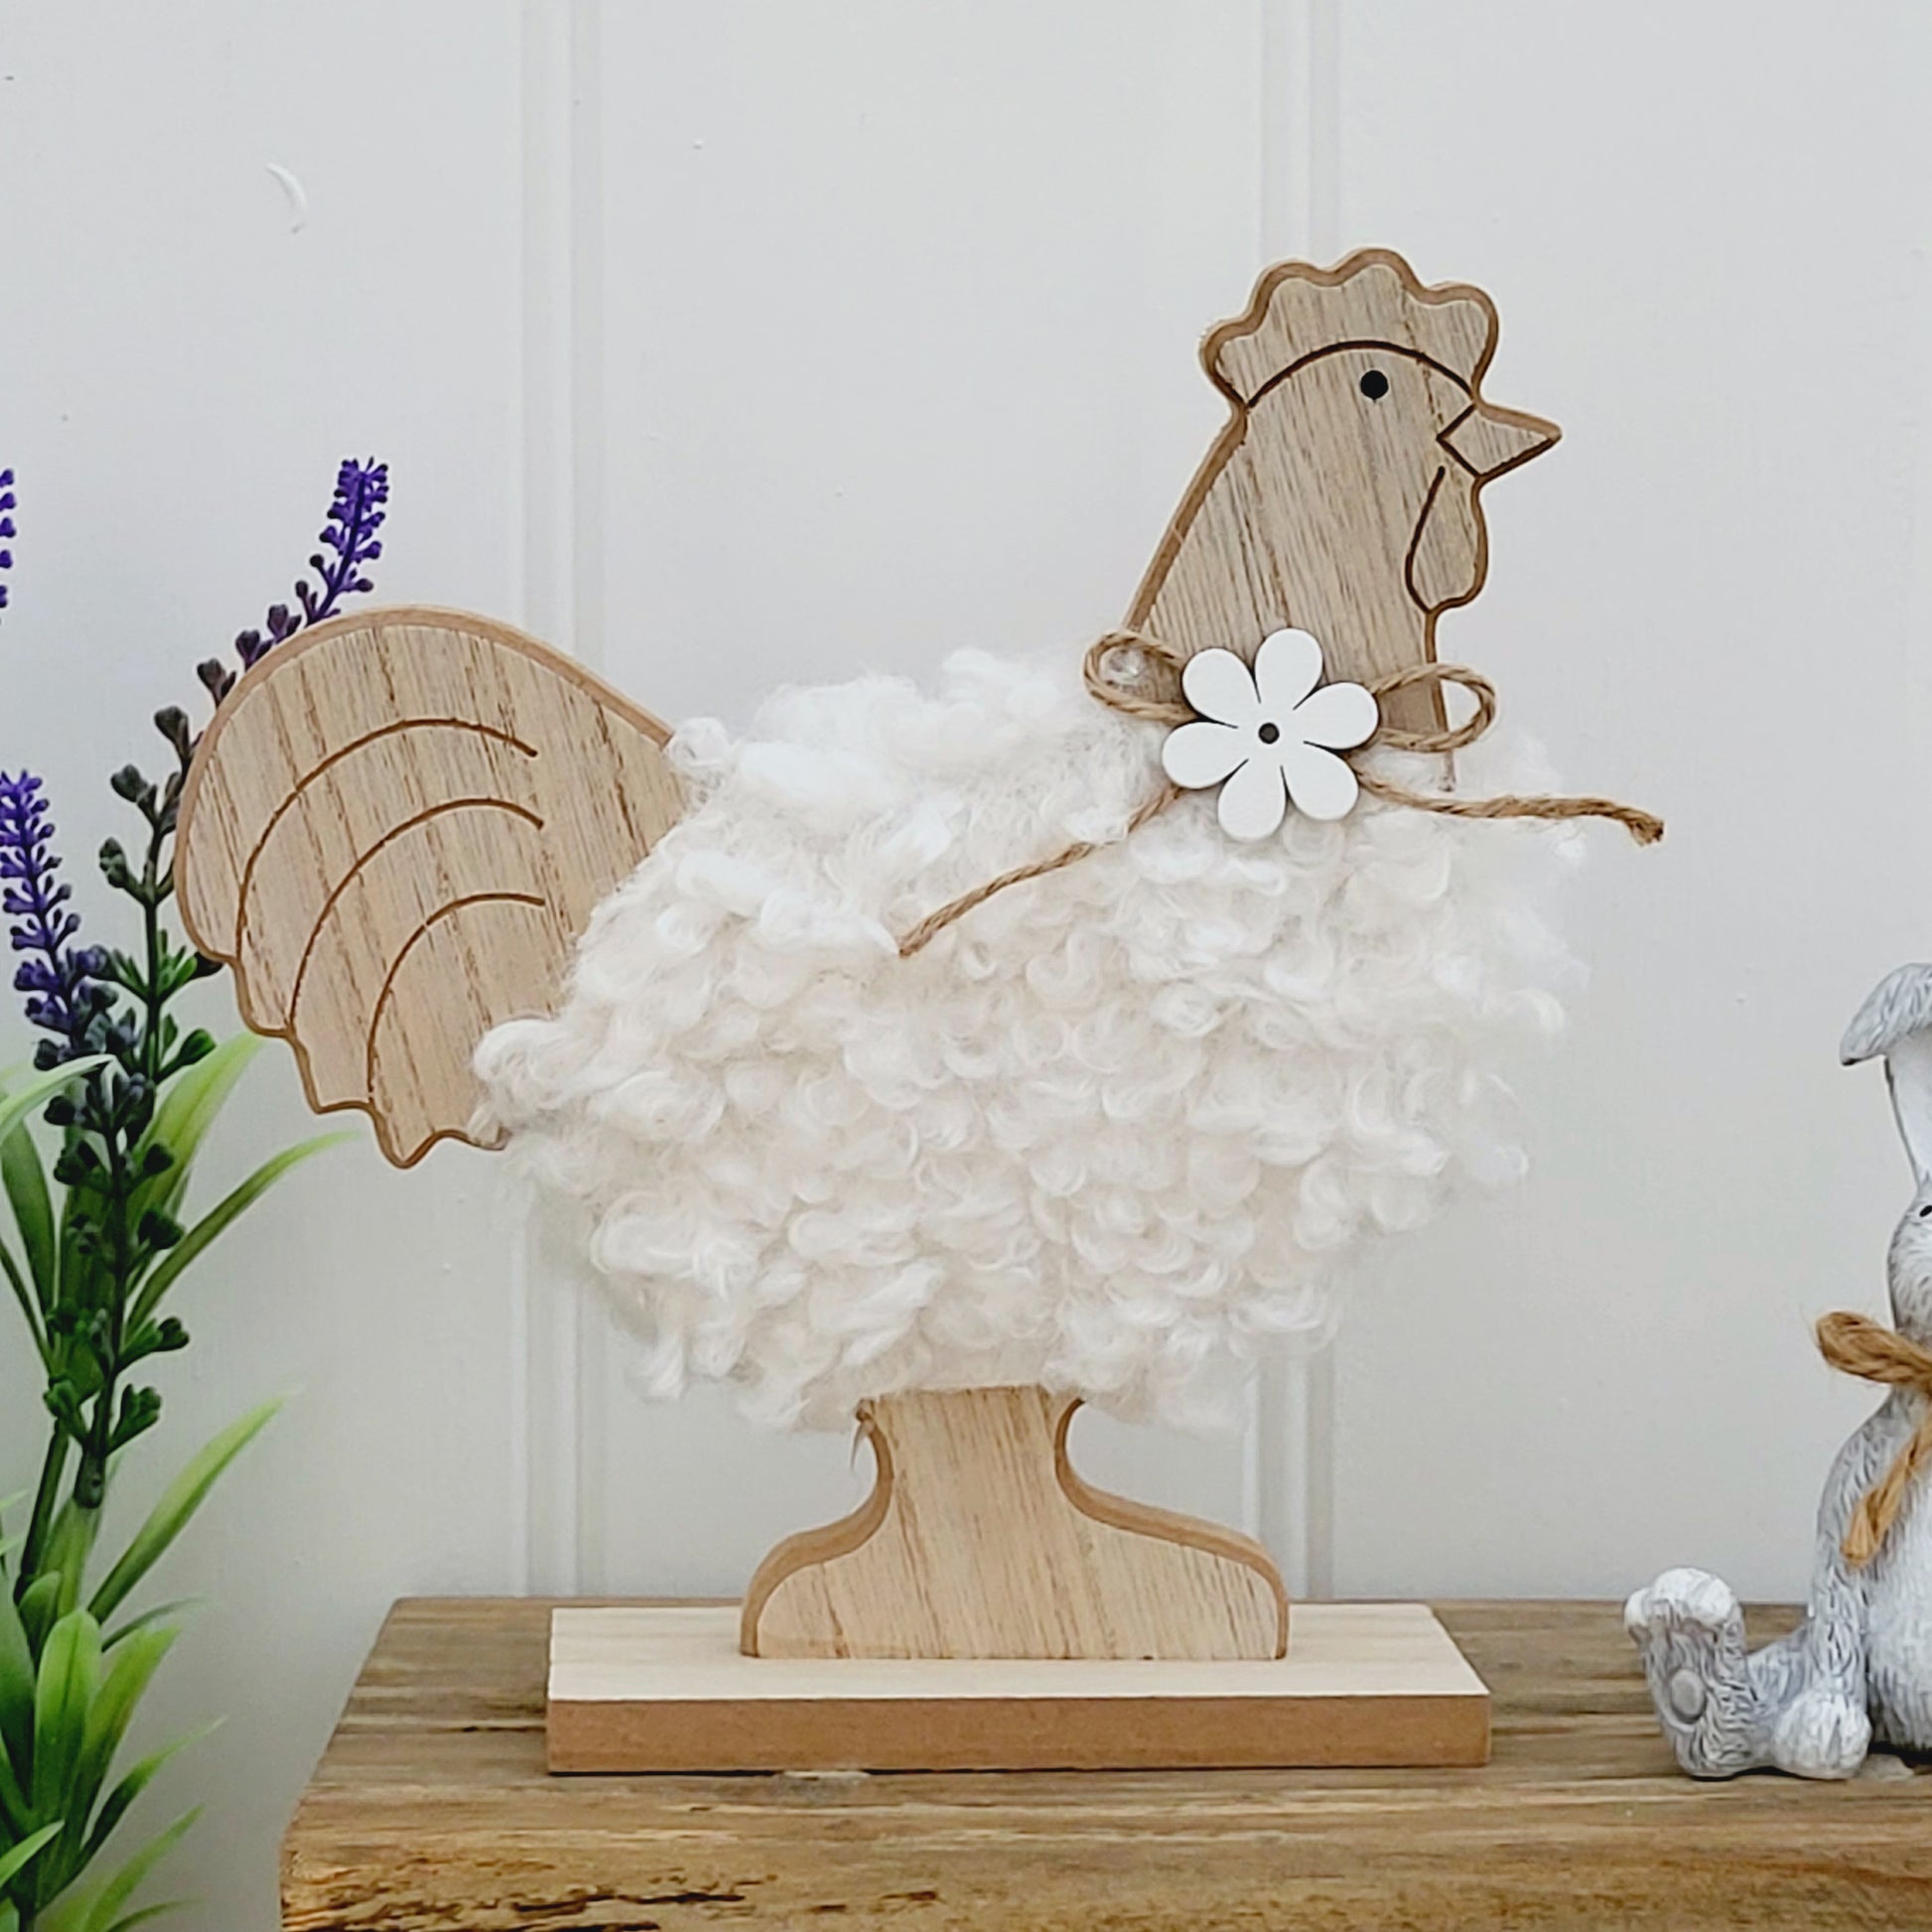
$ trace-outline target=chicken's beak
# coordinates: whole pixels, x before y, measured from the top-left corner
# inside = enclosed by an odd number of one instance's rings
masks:
[[[1555,423],[1477,400],[1441,434],[1438,441],[1479,483],[1486,482],[1526,462],[1558,442],[1561,433]]]

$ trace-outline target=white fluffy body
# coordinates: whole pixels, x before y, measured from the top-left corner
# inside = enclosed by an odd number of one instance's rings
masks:
[[[845,1427],[859,1398],[905,1388],[1038,1380],[1126,1413],[1194,1418],[1222,1403],[1261,1335],[1327,1329],[1365,1243],[1428,1221],[1461,1178],[1508,1179],[1523,1166],[1494,1059],[1502,1035],[1555,1026],[1566,957],[1539,915],[1543,883],[1575,833],[1451,819],[1368,800],[1336,825],[1290,815],[1276,838],[1241,846],[1218,829],[1212,794],[1187,794],[1126,841],[1123,825],[1159,782],[1160,729],[1114,715],[1081,690],[1075,669],[963,652],[947,663],[938,696],[885,677],[774,694],[740,742],[706,720],[672,743],[691,810],[593,919],[558,1016],[497,1028],[477,1056],[490,1110],[536,1176],[588,1215],[592,1261],[620,1311],[646,1339],[650,1386],[672,1394],[692,1375],[739,1381],[751,1412],[772,1423]],[[1078,839],[1114,844],[1047,878],[1010,888],[902,961],[897,937],[958,893]],[[1544,777],[1491,739],[1458,760],[1464,790],[1520,787]],[[1424,784],[1438,761],[1386,758],[1378,769]]]

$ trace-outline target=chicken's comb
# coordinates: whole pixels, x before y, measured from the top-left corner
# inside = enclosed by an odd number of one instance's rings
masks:
[[[1204,340],[1200,358],[1209,377],[1235,403],[1249,405],[1264,386],[1309,357],[1347,344],[1384,343],[1420,353],[1474,388],[1493,354],[1497,334],[1496,310],[1482,290],[1463,284],[1425,286],[1402,256],[1384,249],[1365,249],[1325,271],[1301,262],[1282,263],[1264,272],[1243,314],[1216,326]]]

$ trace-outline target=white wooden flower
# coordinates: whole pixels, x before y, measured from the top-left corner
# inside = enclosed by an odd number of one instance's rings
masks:
[[[1263,839],[1279,829],[1290,801],[1308,817],[1336,820],[1350,812],[1359,794],[1355,773],[1338,753],[1364,744],[1380,723],[1378,701],[1364,686],[1347,681],[1322,684],[1323,661],[1320,643],[1307,631],[1285,627],[1262,640],[1252,669],[1233,651],[1214,647],[1188,657],[1181,672],[1182,692],[1201,718],[1176,727],[1165,741],[1161,759],[1170,779],[1186,790],[1220,785],[1216,814],[1225,833],[1242,841]]]

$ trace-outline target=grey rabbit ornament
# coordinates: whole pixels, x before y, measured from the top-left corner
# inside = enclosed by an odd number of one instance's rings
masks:
[[[1829,1314],[1819,1325],[1820,1346],[1835,1365],[1890,1386],[1882,1405],[1844,1446],[1832,1466],[1819,1507],[1813,1579],[1805,1618],[1789,1635],[1748,1654],[1737,1597],[1721,1579],[1696,1569],[1672,1569],[1629,1597],[1624,1624],[1640,1650],[1652,1700],[1682,1770],[1711,1780],[1764,1767],[1813,1778],[1849,1778],[1874,1742],[1908,1750],[1932,1750],[1932,964],[1896,968],[1867,998],[1845,1035],[1840,1056],[1846,1064],[1883,1056],[1893,1107],[1918,1185],[1891,1238],[1887,1267],[1893,1329],[1854,1314]]]

